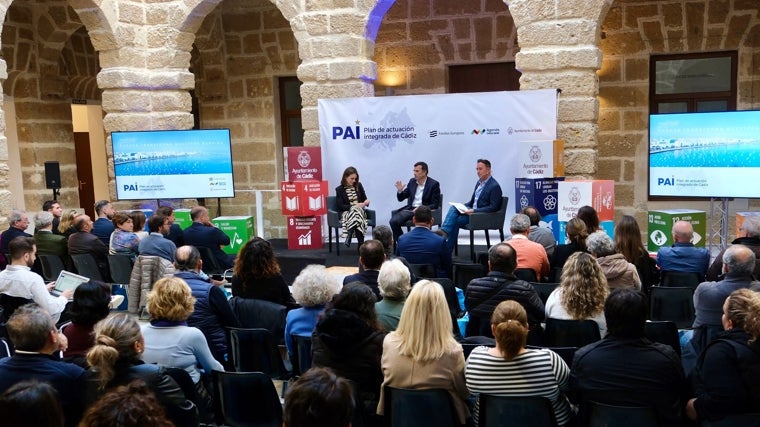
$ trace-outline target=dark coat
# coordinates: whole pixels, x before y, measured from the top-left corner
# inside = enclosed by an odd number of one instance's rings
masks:
[[[451,252],[447,250],[445,239],[441,236],[434,233],[425,227],[415,227],[410,232],[403,235],[399,238],[396,247],[396,254],[403,257],[409,262],[413,264],[432,264],[436,270],[436,277],[449,277],[449,272],[451,268]]]
[[[189,227],[184,230],[183,234],[184,244],[188,245],[205,247],[209,248],[220,265],[227,269],[232,267],[232,258],[223,251],[219,246],[225,246],[230,244],[230,238],[222,231],[216,227],[208,226],[198,222],[193,222]]]
[[[351,208],[352,204],[349,200],[348,195],[345,189],[341,184],[335,188],[336,194],[336,199],[338,212],[342,212],[347,211]],[[357,182],[356,189],[358,200],[359,203],[363,202],[367,200],[367,197],[365,191],[361,182]]]
[[[441,194],[439,182],[429,177],[427,177],[421,200],[422,204],[429,207],[431,210],[440,208],[441,202]],[[407,204],[399,209],[410,210],[414,209],[412,205],[416,193],[418,184],[416,180],[413,177],[402,191],[397,193],[397,200],[400,201],[407,199]]]
[[[499,210],[501,206],[502,196],[502,190],[498,182],[491,176],[486,182],[477,201],[477,206],[473,206],[475,198],[475,191],[477,190],[478,182],[475,186],[470,200],[464,205],[469,208],[473,208],[475,212],[495,212]]]

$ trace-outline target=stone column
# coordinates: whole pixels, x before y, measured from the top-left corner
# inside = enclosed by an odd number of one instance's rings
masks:
[[[7,218],[12,208],[11,193],[9,190],[9,182],[8,152],[7,139],[5,135],[6,126],[4,110],[0,109],[0,229],[4,229],[8,227]],[[7,78],[7,64],[4,59],[0,59],[0,82],[4,82]],[[0,107],[3,102],[3,94],[0,90]]]

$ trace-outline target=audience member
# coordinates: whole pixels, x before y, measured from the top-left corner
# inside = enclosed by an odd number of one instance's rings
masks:
[[[79,427],[101,427],[105,426],[114,427],[176,427],[166,416],[165,410],[155,394],[144,381],[137,379],[125,385],[116,387],[104,395],[86,411]]]
[[[57,360],[51,355],[66,348],[66,338],[58,332],[48,312],[36,304],[28,304],[17,309],[6,324],[8,333],[16,351],[14,355],[8,358],[0,359],[0,393],[4,392],[16,384],[28,380],[35,380],[49,383],[58,393],[58,400],[63,410],[66,426],[76,426],[80,419],[85,405],[84,390],[87,379],[87,372],[79,366]],[[7,412],[3,411],[2,423],[7,422]],[[31,422],[21,424],[37,425]]]
[[[550,263],[551,277],[552,282],[559,282],[561,272],[568,258],[573,254],[577,252],[587,252],[586,240],[589,234],[584,223],[581,219],[576,217],[567,222],[566,227],[566,235],[569,243],[557,245]]]
[[[109,254],[116,254],[127,255],[134,260],[138,256],[139,238],[133,231],[133,220],[127,212],[120,211],[113,214],[112,221],[115,227],[109,242]]]
[[[375,304],[375,309],[379,324],[387,331],[391,331],[395,330],[398,324],[404,304],[411,287],[409,271],[398,259],[384,262],[379,271],[378,280],[379,289],[383,299]]]
[[[540,225],[542,217],[536,208],[532,206],[527,206],[520,210],[520,213],[528,216],[530,220],[530,231],[528,237],[531,241],[541,244],[544,248],[548,257],[551,258],[557,243],[551,228],[548,228]]]
[[[98,381],[98,390],[100,394],[128,384],[137,379],[143,380],[155,394],[171,421],[178,426],[197,425],[198,419],[195,407],[186,398],[184,393],[177,383],[169,376],[164,368],[158,365],[144,363],[141,358],[145,345],[138,321],[127,313],[118,313],[111,315],[97,323],[94,330],[96,343],[88,353],[87,360]],[[89,396],[92,404],[101,396]]]
[[[161,206],[157,209],[156,213],[164,216],[168,218],[170,226],[169,230],[166,234],[166,238],[170,240],[178,247],[184,245],[183,231],[179,224],[175,223],[176,219],[175,215],[174,210],[171,206]]]
[[[56,233],[53,227],[53,221],[54,217],[50,212],[42,211],[35,216],[35,227],[34,240],[37,247],[37,255],[54,255],[60,257],[63,262],[67,257],[67,239],[62,234]]]
[[[33,265],[36,258],[36,248],[32,237],[16,237],[11,241],[9,246],[11,262],[0,274],[0,294],[33,301],[50,314],[54,323],[58,321],[68,302],[68,298],[72,298],[73,290],[65,290],[57,297],[50,294],[50,290],[54,287],[53,283],[46,285],[40,275],[31,271]],[[6,313],[7,317],[12,313]]]
[[[525,309],[515,301],[508,300],[500,303],[496,308],[491,319],[491,327],[496,340],[496,347],[476,347],[468,357],[465,372],[466,383],[470,393],[476,396],[482,393],[500,396],[541,396],[550,400],[558,426],[566,426],[572,414],[570,406],[561,389],[566,388],[570,370],[560,356],[548,349],[527,349],[526,345],[529,329],[528,319]],[[474,423],[478,425],[479,409],[479,397],[475,403],[473,414]]]
[[[43,203],[42,207],[42,211],[48,212],[53,216],[52,225],[52,231],[54,234],[58,234],[58,228],[63,211],[60,203],[56,200],[48,200]],[[35,227],[35,234],[37,229]]]
[[[233,295],[245,298],[264,300],[296,309],[297,305],[281,273],[279,264],[275,256],[273,248],[270,242],[260,237],[255,237],[243,245],[235,261],[231,290]]]
[[[382,299],[378,286],[377,279],[381,265],[385,260],[385,255],[382,244],[376,240],[368,240],[361,244],[359,250],[359,259],[364,271],[356,274],[346,276],[343,281],[343,285],[354,282],[361,282],[368,286],[374,293],[378,301]]]
[[[72,234],[76,232],[76,230],[73,225],[75,219],[81,214],[76,210],[71,209],[64,215],[63,215],[57,228],[59,234],[60,234],[67,238]]]
[[[68,239],[68,251],[70,255],[85,254],[90,254],[94,258],[103,279],[106,281],[110,281],[110,274],[108,266],[108,256],[109,252],[108,243],[104,243],[96,235],[91,232],[93,229],[93,223],[88,215],[80,215],[74,221],[73,225],[77,232],[70,235]]]
[[[581,405],[581,426],[588,415],[584,404],[592,401],[609,405],[650,407],[655,410],[659,426],[681,426],[681,417],[687,385],[677,354],[670,346],[649,341],[645,336],[645,325],[648,314],[647,297],[640,291],[622,288],[613,290],[603,307],[608,327],[608,335],[601,340],[583,347],[576,352],[572,365],[570,381],[570,396],[572,401]]]
[[[590,234],[587,240],[587,249],[597,260],[607,280],[608,287],[611,289],[616,288],[633,288],[639,290],[641,289],[641,282],[635,265],[627,261],[622,254],[616,253],[612,241],[604,231],[598,231]]]
[[[1,233],[0,234],[0,252],[7,255],[9,252],[9,245],[12,240],[17,237],[32,237],[32,235],[25,232],[29,225],[29,221],[26,213],[22,211],[13,209],[8,217],[9,228]]]
[[[385,334],[378,325],[374,305],[376,301],[373,293],[369,287],[360,283],[351,283],[343,286],[342,290],[332,299],[319,319],[312,335],[312,365],[316,367],[327,367],[333,369],[337,375],[351,380],[357,385],[364,401],[376,402],[382,381],[382,373],[380,367],[380,359],[382,352],[382,344]]]
[[[489,272],[485,277],[472,280],[466,288],[464,305],[470,316],[466,336],[482,335],[492,337],[491,320],[494,310],[502,301],[513,300],[522,305],[527,312],[531,343],[539,344],[542,336],[541,322],[545,319],[544,305],[534,287],[528,283],[514,276],[517,260],[517,253],[509,243],[500,243],[490,247],[488,260]]]
[[[199,251],[194,247],[186,245],[178,248],[175,254],[175,266],[177,270],[174,276],[184,280],[189,286],[196,301],[194,306],[194,310],[187,320],[188,325],[200,329],[205,336],[214,358],[224,365],[228,358],[227,332],[224,328],[238,327],[239,323],[228,302],[224,291],[218,286],[212,284],[200,275],[202,263]]]
[[[464,204],[467,210],[461,213],[454,205],[450,207],[442,223],[440,230],[445,236],[448,250],[451,253],[458,241],[459,229],[468,224],[472,213],[485,213],[496,212],[501,208],[502,194],[502,190],[499,184],[491,175],[491,161],[484,159],[478,159],[476,163],[476,171],[478,178],[476,185],[470,200]]]
[[[169,230],[170,225],[169,220],[166,216],[157,213],[148,218],[148,227],[150,231],[149,235],[141,239],[138,246],[138,251],[140,255],[158,256],[174,263],[174,254],[176,250],[175,244],[170,240],[165,237]]]
[[[283,422],[283,427],[351,427],[355,406],[351,382],[336,375],[331,370],[324,368],[312,368],[295,381],[288,389],[284,399]]]
[[[380,241],[382,245],[386,260],[395,259],[399,260],[409,269],[410,273],[411,283],[416,283],[417,279],[412,271],[409,262],[404,257],[395,255],[395,244],[390,227],[385,225],[379,225],[372,228],[372,239]],[[364,271],[360,263],[359,263],[360,271]]]
[[[444,294],[440,285],[433,281],[421,280],[412,289],[402,311],[402,315],[397,329],[386,336],[382,346],[382,364],[383,386],[412,389],[425,389],[434,388],[447,390],[451,395],[460,423],[464,425],[469,415],[466,399],[470,396],[465,383],[464,372],[465,361],[461,345],[454,338],[451,331],[450,316]],[[377,413],[382,415],[384,411],[384,398],[381,392],[381,398],[377,408]]]
[[[586,231],[590,234],[597,231],[602,231],[600,225],[600,221],[598,215],[596,211],[593,207],[587,205],[583,205],[577,212],[576,217],[582,220],[586,226]]]
[[[722,323],[725,331],[717,336],[700,355],[694,377],[696,384],[696,397],[689,400],[685,412],[691,420],[700,420],[717,421],[730,415],[746,413],[756,413],[760,403],[760,341],[760,295],[747,289],[739,289],[732,292],[723,305]]]
[[[441,236],[435,233],[430,230],[434,221],[430,208],[423,205],[415,209],[412,219],[415,227],[408,233],[399,238],[396,248],[396,254],[402,257],[412,264],[432,264],[436,272],[436,277],[440,277],[445,278],[450,276],[451,262],[451,252],[447,250],[445,239]]]
[[[697,286],[693,298],[695,313],[695,319],[691,331],[687,331],[680,337],[683,344],[682,361],[686,374],[690,375],[696,359],[706,347],[724,328],[722,319],[723,313],[723,305],[727,297],[735,290],[750,287],[753,281],[752,275],[756,261],[754,252],[745,246],[737,244],[729,247],[723,254],[723,268],[724,276],[723,280],[716,282],[704,282]]]
[[[291,360],[296,360],[296,349],[293,337],[298,336],[311,337],[317,322],[318,316],[323,312],[326,305],[338,291],[339,286],[336,278],[328,272],[324,266],[313,264],[304,268],[295,279],[292,286],[294,299],[301,307],[287,312],[284,336],[287,350]]]
[[[638,224],[633,216],[627,215],[623,215],[616,224],[614,232],[614,239],[615,249],[618,253],[622,254],[627,261],[635,265],[642,285],[641,289],[649,296],[649,288],[658,284],[660,280],[660,274],[655,261],[649,254],[642,242],[642,235]]]
[[[660,268],[662,275],[672,272],[695,273],[699,275],[700,281],[704,279],[709,263],[709,251],[705,248],[698,248],[691,242],[694,234],[692,224],[687,221],[678,221],[673,225],[672,232],[674,243],[671,247],[662,247],[658,250],[657,259],[657,263]]]
[[[108,285],[104,283],[90,280],[90,281],[79,285],[74,292],[72,301],[67,310],[71,323],[62,327],[61,331],[68,339],[68,348],[63,352],[64,360],[74,363],[86,368],[86,355],[94,343],[93,329],[96,323],[108,316],[110,310],[109,306],[111,301]]]
[[[739,244],[745,246],[754,252],[756,259],[760,256],[760,216],[749,215],[745,217],[736,239],[732,241],[732,245]],[[726,249],[723,249],[715,258],[708,270],[706,276],[706,281],[716,281],[722,278],[723,270],[722,259]],[[760,280],[760,263],[756,263],[753,272],[753,277]]]
[[[150,234],[146,231],[145,232],[145,227],[147,219],[145,213],[140,210],[133,210],[128,214],[132,220],[133,224],[133,231],[138,237],[140,241],[146,237]]]
[[[550,265],[545,249],[541,244],[531,241],[528,237],[530,230],[530,220],[528,216],[523,214],[517,214],[510,220],[510,231],[512,235],[508,242],[515,251],[517,255],[517,269],[531,269],[535,274],[535,281],[539,281],[549,273]]]
[[[433,179],[428,177],[428,167],[427,163],[421,161],[414,164],[413,173],[414,177],[405,186],[400,180],[395,183],[397,190],[397,200],[400,202],[407,199],[406,205],[398,209],[393,211],[389,223],[393,233],[394,240],[398,241],[400,236],[403,235],[402,226],[412,218],[418,207],[425,206],[430,210],[439,209],[441,206],[441,194],[439,182]]]
[[[212,370],[224,371],[222,364],[214,359],[203,333],[198,329],[187,325],[187,319],[194,310],[195,299],[192,295],[189,286],[179,277],[159,279],[154,285],[152,290],[148,295],[148,311],[151,315],[150,324],[142,326],[141,331],[145,341],[145,346],[142,358],[146,363],[155,363],[165,367],[180,368],[188,373],[194,384],[197,398],[195,402],[199,411],[201,421],[211,423],[214,419],[211,397],[203,382],[200,367],[210,375]]]
[[[605,336],[607,328],[604,313],[604,304],[609,292],[606,279],[600,267],[595,258],[589,254],[583,252],[579,252],[571,255],[568,259],[562,272],[560,285],[549,295],[546,304],[546,317],[550,318],[570,320],[581,320],[590,319],[596,321],[599,327],[601,336]]]
[[[230,244],[230,238],[223,232],[212,224],[209,217],[207,208],[200,206],[195,206],[191,211],[192,224],[183,231],[183,240],[185,245],[190,245],[198,247],[205,247],[210,249],[219,265],[224,269],[229,269],[233,267],[235,255],[229,255],[223,252],[222,247]]]
[[[65,419],[60,402],[60,398],[56,390],[50,383],[33,380],[28,380],[17,383],[6,390],[0,397],[0,409],[3,425],[12,426],[22,426],[27,425],[37,427],[63,427]]]
[[[112,218],[115,212],[114,208],[108,200],[101,200],[95,203],[94,207],[96,218],[92,225],[92,234],[96,236],[103,243],[108,247],[109,245],[111,235],[114,230],[114,225],[112,221]]]

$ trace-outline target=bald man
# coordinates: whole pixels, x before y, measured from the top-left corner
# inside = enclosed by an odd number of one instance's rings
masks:
[[[233,267],[235,256],[226,254],[221,248],[230,244],[230,238],[223,232],[212,224],[209,217],[207,208],[201,206],[197,206],[191,209],[191,218],[193,222],[189,227],[184,230],[183,235],[184,244],[199,247],[205,247],[210,248],[218,264],[225,270]]]
[[[709,251],[705,248],[697,248],[691,243],[693,236],[693,228],[690,222],[684,221],[678,221],[673,225],[672,232],[674,243],[671,247],[663,247],[659,249],[657,256],[657,263],[663,273],[668,272],[674,272],[697,273],[700,277],[700,281],[703,281],[709,265]]]

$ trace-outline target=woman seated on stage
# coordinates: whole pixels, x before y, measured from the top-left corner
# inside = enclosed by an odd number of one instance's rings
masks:
[[[350,246],[352,238],[355,234],[358,244],[363,243],[367,225],[367,218],[365,210],[370,204],[362,184],[359,181],[359,176],[355,167],[349,167],[344,170],[341,181],[341,185],[336,188],[337,209],[341,216],[341,224],[345,246]]]
[[[244,298],[265,300],[292,308],[298,307],[283,277],[271,243],[259,237],[255,237],[244,244],[235,260],[231,289],[233,296],[238,296]]]

